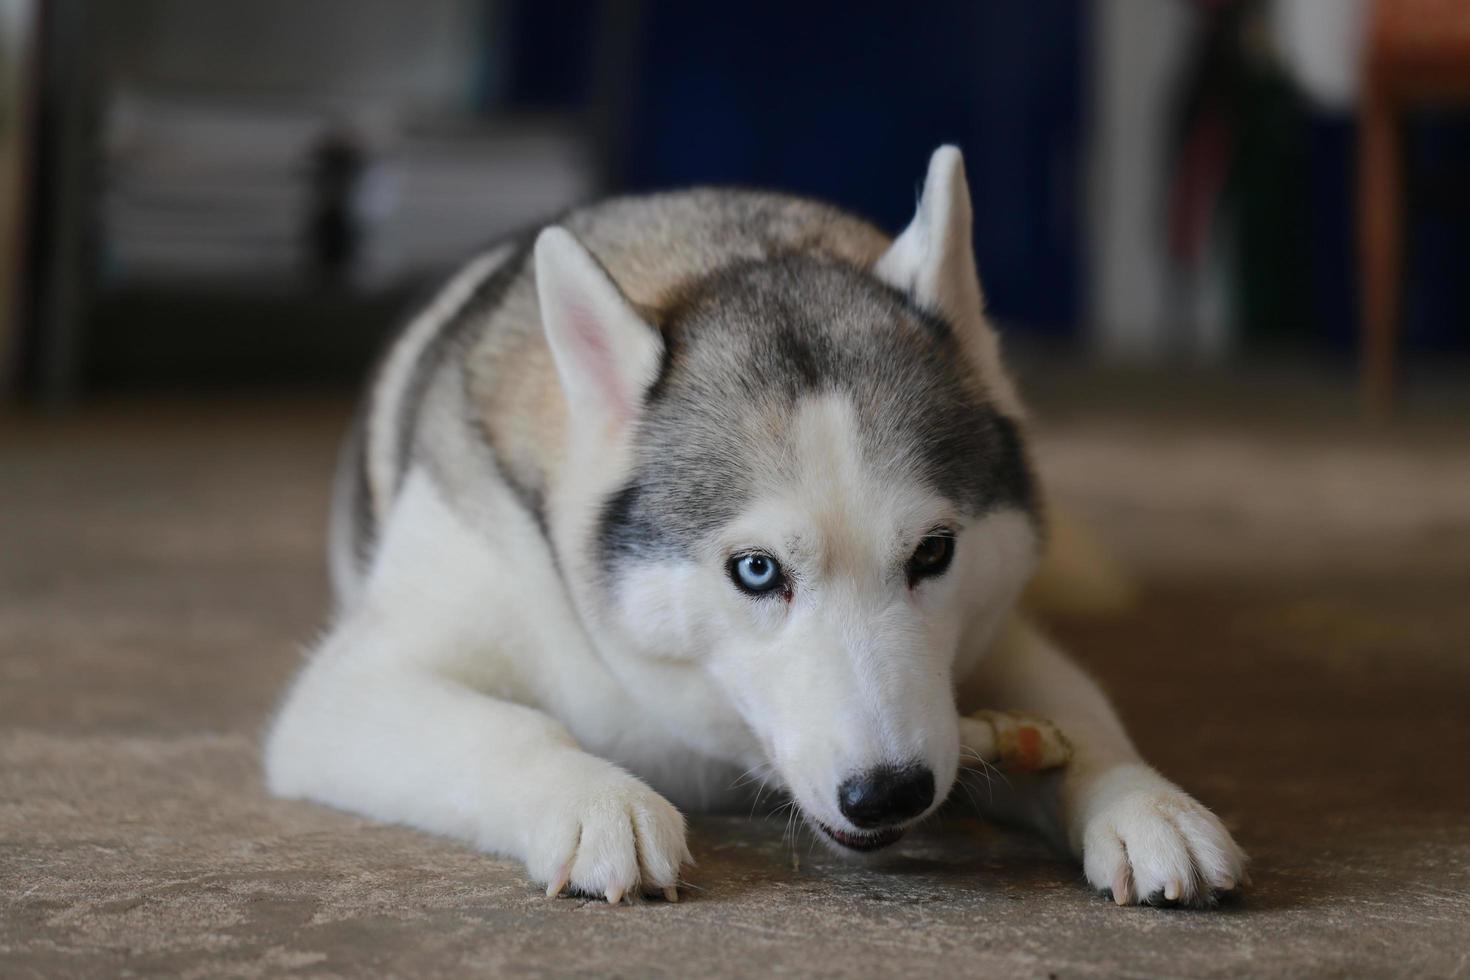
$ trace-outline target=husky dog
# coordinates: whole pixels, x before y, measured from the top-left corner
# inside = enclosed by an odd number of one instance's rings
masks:
[[[1038,490],[1027,460],[1020,406],[986,319],[971,247],[971,208],[959,151],[945,146],[933,153],[915,219],[896,239],[825,204],[773,194],[709,189],[618,199],[573,212],[535,236],[490,249],[458,273],[388,351],[341,457],[328,549],[339,615],[286,696],[268,736],[264,760],[270,789],[456,837],[520,860],[549,893],[676,897],[681,866],[690,859],[681,810],[734,805],[745,773],[777,781],[816,833],[841,852],[880,849],[938,807],[953,789],[964,745],[992,755],[1008,708],[1052,719],[1071,745],[1070,764],[1049,778],[1014,779],[1017,810],[1060,832],[1093,884],[1119,901],[1206,904],[1243,881],[1245,858],[1217,817],[1142,761],[1098,686],[1013,609],[1041,546]]]

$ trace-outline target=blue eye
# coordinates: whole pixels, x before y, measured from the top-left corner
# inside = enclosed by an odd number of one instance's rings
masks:
[[[785,579],[779,564],[773,557],[762,553],[750,553],[733,558],[729,565],[729,573],[734,584],[743,591],[755,595],[759,595],[771,592],[784,584]]]

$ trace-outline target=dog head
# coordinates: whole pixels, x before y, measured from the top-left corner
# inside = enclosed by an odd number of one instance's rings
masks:
[[[958,151],[942,147],[932,159],[916,218],[873,267],[863,268],[809,251],[734,264],[690,287],[653,327],[569,233],[551,228],[537,241],[536,262],[543,321],[567,400],[569,453],[577,459],[588,505],[581,526],[563,530],[558,549],[600,651],[637,686],[654,686],[651,670],[702,681],[677,689],[708,701],[700,711],[739,719],[755,762],[770,765],[813,823],[839,846],[862,851],[885,845],[947,797],[958,768],[958,735],[953,681],[975,633],[997,627],[1034,565],[1038,539],[1033,487],[1017,425],[1018,407],[983,312],[971,248],[969,200]]]

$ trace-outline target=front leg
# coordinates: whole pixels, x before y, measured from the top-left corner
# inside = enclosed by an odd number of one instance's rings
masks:
[[[1245,878],[1246,857],[1215,815],[1142,761],[1098,685],[1026,622],[1014,619],[971,677],[961,685],[961,709],[998,706],[1028,711],[1053,720],[1072,744],[1072,756],[1059,781],[1055,798],[1027,800],[1023,810],[1057,821],[1074,853],[1081,858],[1087,880],[1120,904],[1161,902],[1203,906],[1237,887]]]
[[[522,860],[533,878],[555,895],[566,889],[604,897],[612,904],[644,892],[676,901],[679,866],[688,859],[683,815],[646,784],[612,764],[583,751],[563,725],[542,712],[481,694],[390,648],[411,641],[392,619],[363,610],[349,615],[320,648],[288,694],[265,743],[267,785],[277,795],[314,800],[377,818],[468,840],[477,846]],[[433,635],[420,630],[412,643]]]
[[[565,888],[615,901],[644,892],[675,899],[680,864],[688,859],[683,816],[662,796],[623,769],[583,750],[565,724],[528,704],[542,703],[514,666],[518,662],[544,663],[580,642],[579,631],[558,626],[572,618],[556,609],[540,618],[523,614],[527,596],[541,596],[543,612],[561,588],[538,531],[513,507],[496,514],[500,551],[493,551],[444,504],[435,486],[419,474],[406,479],[363,592],[317,649],[290,689],[267,736],[264,758],[268,788],[282,796],[308,798],[376,818],[456,837],[524,862],[532,877],[555,895]],[[499,560],[501,553],[519,556],[515,563]],[[491,692],[520,695],[514,700],[491,696]],[[494,499],[488,490],[479,497],[488,506]]]

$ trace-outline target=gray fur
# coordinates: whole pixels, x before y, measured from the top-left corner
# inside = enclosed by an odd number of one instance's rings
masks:
[[[637,431],[637,474],[605,507],[595,548],[602,563],[681,548],[730,517],[763,466],[780,466],[781,422],[802,394],[837,389],[854,396],[866,450],[875,464],[909,469],[975,515],[1003,505],[1033,510],[1031,481],[1015,426],[986,402],[947,322],[876,279],[870,271],[890,240],[870,224],[819,202],[767,193],[703,189],[604,202],[566,215],[558,222],[578,237],[630,299],[664,335],[668,354]],[[544,410],[549,386],[557,384],[541,324],[526,236],[512,258],[498,265],[441,325],[417,357],[396,420],[398,482],[409,466],[420,465],[442,482],[465,470],[499,475],[544,531],[548,452],[561,424]],[[375,528],[357,527],[352,539],[371,542]],[[466,451],[480,454],[478,465],[466,465]],[[455,492],[456,507],[474,504]]]
[[[422,445],[420,418],[432,384],[446,371],[462,371],[465,357],[475,341],[475,328],[489,320],[507,292],[526,269],[533,237],[523,234],[513,241],[514,253],[477,284],[473,292],[457,311],[441,325],[420,355],[408,379],[397,420],[399,472],[398,483],[415,462],[415,448]]]
[[[737,263],[699,283],[663,325],[668,354],[664,373],[650,391],[636,438],[638,466],[632,480],[607,503],[598,542],[604,568],[631,557],[685,552],[690,544],[733,519],[764,480],[779,479],[800,463],[786,449],[786,424],[801,397],[833,391],[849,395],[855,407],[865,458],[874,469],[897,477],[912,474],[975,517],[1002,506],[1034,512],[1032,480],[1014,425],[974,393],[971,376],[950,325],[866,273],[847,264],[795,252],[766,261]]]
[[[372,548],[373,521],[371,495],[366,468],[365,406],[360,406],[352,420],[340,451],[332,489],[332,502],[328,531],[329,568],[333,590],[339,600],[345,600],[357,592],[361,573],[371,556]]]

